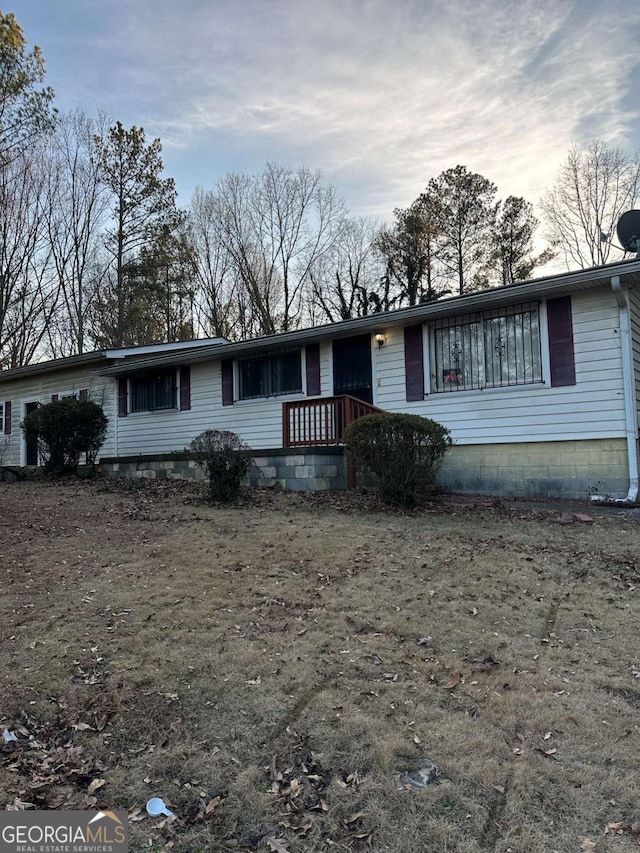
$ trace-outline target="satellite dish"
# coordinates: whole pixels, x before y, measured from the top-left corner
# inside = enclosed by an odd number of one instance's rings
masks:
[[[640,256],[640,210],[631,210],[624,213],[620,218],[617,225],[617,236],[625,252],[637,252]]]

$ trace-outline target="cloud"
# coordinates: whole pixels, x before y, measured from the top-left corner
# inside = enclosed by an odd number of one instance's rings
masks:
[[[501,195],[521,194],[536,201],[551,181],[571,142],[600,137],[612,144],[627,144],[639,116],[621,109],[638,56],[637,32],[640,16],[635,0],[438,0],[269,0],[191,0],[178,6],[168,0],[109,1],[100,36],[92,44],[110,64],[106,108],[122,107],[152,134],[161,136],[167,155],[202,157],[208,147],[229,155],[219,163],[221,174],[235,167],[234,151],[265,153],[286,164],[319,167],[343,190],[356,212],[388,216],[394,206],[407,204],[442,170],[461,163],[497,182]]]

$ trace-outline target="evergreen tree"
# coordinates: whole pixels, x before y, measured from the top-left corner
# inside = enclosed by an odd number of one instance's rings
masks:
[[[119,121],[109,132],[106,140],[96,140],[99,147],[102,180],[111,194],[112,228],[107,232],[106,247],[112,258],[112,274],[108,293],[102,296],[97,318],[104,328],[97,330],[96,338],[106,345],[119,347],[137,342],[134,330],[130,326],[128,314],[139,301],[135,293],[136,276],[131,275],[138,255],[152,245],[162,225],[175,221],[176,213],[175,203],[176,195],[173,179],[161,177],[163,166],[160,154],[162,148],[159,138],[147,144],[143,128],[134,127],[127,131]],[[111,322],[104,324],[111,310],[115,312]]]
[[[13,15],[0,13],[0,167],[6,166],[33,143],[35,137],[52,127],[55,115],[51,108],[53,89],[41,85],[45,74],[43,58],[39,47],[35,46],[29,53],[26,48],[27,42],[20,26]]]
[[[454,278],[458,292],[462,294],[486,284],[486,273],[489,256],[491,237],[496,215],[494,200],[496,189],[494,184],[479,174],[468,172],[466,167],[458,165],[429,181],[426,192],[422,197],[424,204],[428,204],[439,229],[439,259],[448,274]]]

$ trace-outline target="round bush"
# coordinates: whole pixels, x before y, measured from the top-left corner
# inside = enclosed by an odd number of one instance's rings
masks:
[[[92,401],[75,399],[70,397],[41,406],[27,415],[21,425],[25,438],[37,440],[39,453],[44,462],[44,467],[47,472],[58,474],[75,473],[83,453],[89,466],[94,464],[98,452],[105,440],[108,420],[100,405]]]
[[[249,454],[250,447],[235,433],[225,430],[207,430],[199,435],[191,442],[189,449],[194,457],[196,464],[204,470],[209,480],[210,498],[215,501],[229,502],[237,498],[240,492],[242,481],[253,461]]]
[[[392,413],[377,413],[359,418],[346,428],[344,438],[348,451],[352,453],[355,462],[369,469],[376,476],[381,496],[385,502],[402,507],[411,507],[422,503],[434,494],[435,488],[435,477],[452,442],[448,429],[433,420],[416,415]]]

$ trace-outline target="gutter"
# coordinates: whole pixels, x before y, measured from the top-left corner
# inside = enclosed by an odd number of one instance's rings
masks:
[[[615,503],[634,503],[638,500],[639,482],[638,449],[637,439],[638,429],[633,361],[633,354],[630,313],[626,293],[622,287],[619,274],[611,277],[611,287],[619,309],[624,398],[629,478],[629,489],[626,498],[616,500]],[[600,502],[609,500],[604,496],[594,495],[590,499],[595,502]]]

